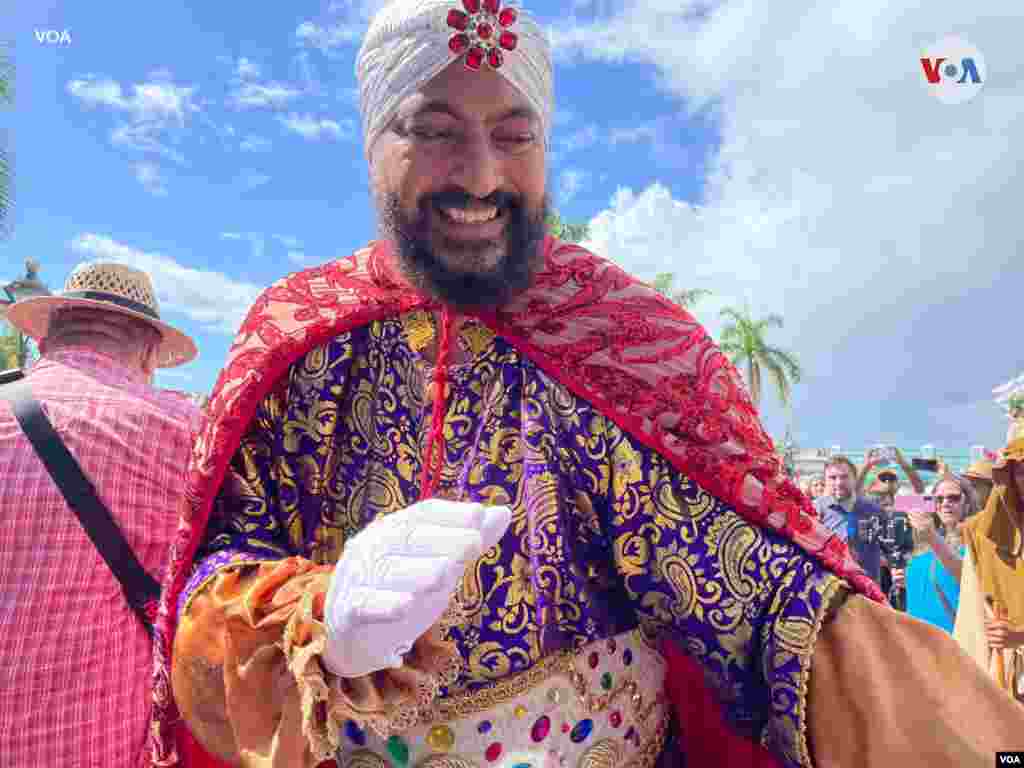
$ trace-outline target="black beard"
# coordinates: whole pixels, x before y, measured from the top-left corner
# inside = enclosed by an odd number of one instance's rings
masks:
[[[502,306],[512,297],[528,288],[542,263],[541,245],[545,235],[549,203],[546,195],[537,213],[530,215],[521,198],[498,190],[480,202],[495,206],[508,218],[504,256],[496,266],[485,271],[453,270],[436,257],[430,243],[432,207],[466,207],[474,198],[460,189],[449,189],[420,199],[415,221],[403,214],[397,194],[386,194],[379,208],[381,234],[395,242],[400,270],[421,293],[461,309]],[[477,251],[497,245],[496,241],[461,243],[444,240],[442,247],[451,251]]]

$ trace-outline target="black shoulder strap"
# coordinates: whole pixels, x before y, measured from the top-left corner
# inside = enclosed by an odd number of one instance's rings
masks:
[[[151,635],[160,586],[138,561],[109,512],[99,498],[94,487],[55,430],[39,403],[32,395],[28,380],[22,379],[0,387],[0,398],[10,401],[18,423],[94,545],[120,583],[129,604]]]

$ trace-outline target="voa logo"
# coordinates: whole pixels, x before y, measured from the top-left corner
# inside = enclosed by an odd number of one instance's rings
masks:
[[[984,58],[977,48],[961,38],[949,36],[925,48],[920,60],[921,74],[930,92],[943,103],[950,104],[964,103],[974,98],[983,88],[987,74]]]
[[[56,45],[70,45],[72,41],[71,33],[68,29],[60,30],[55,30],[51,29],[47,30],[35,29],[34,32],[36,40],[39,44]]]

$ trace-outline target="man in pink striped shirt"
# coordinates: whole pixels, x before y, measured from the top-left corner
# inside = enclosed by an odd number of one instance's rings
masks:
[[[147,632],[129,606],[120,587],[21,430],[7,401],[0,398],[0,766],[7,768],[65,767],[126,768],[144,764],[143,748],[150,707],[151,643]],[[161,321],[149,276],[123,265],[94,263],[77,267],[60,294],[20,301],[7,311],[8,321],[40,342],[42,356],[27,376],[33,395],[88,478],[145,570],[158,581],[162,578],[176,522],[191,439],[200,412],[187,398],[154,389],[149,383],[155,368],[182,364],[196,356],[193,341]]]

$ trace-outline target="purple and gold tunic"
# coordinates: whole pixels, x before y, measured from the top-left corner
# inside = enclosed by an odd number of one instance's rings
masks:
[[[844,583],[787,539],[749,523],[540,370],[507,342],[471,320],[459,332],[470,360],[451,369],[444,427],[444,463],[437,494],[450,499],[510,506],[514,519],[504,538],[467,573],[459,594],[463,618],[448,630],[464,662],[458,676],[440,696],[466,695],[527,672],[554,655],[637,630],[649,638],[667,632],[701,664],[733,728],[769,745],[787,766],[811,764],[804,735],[807,681],[814,642],[831,599],[845,590]],[[259,406],[218,496],[194,571],[178,603],[183,616],[194,596],[225,570],[301,556],[321,565],[335,563],[346,541],[373,520],[417,502],[424,444],[431,425],[431,364],[415,350],[422,317],[412,313],[360,327],[308,352]],[[365,733],[349,725],[346,738],[365,744]],[[679,765],[669,733],[664,753]]]

